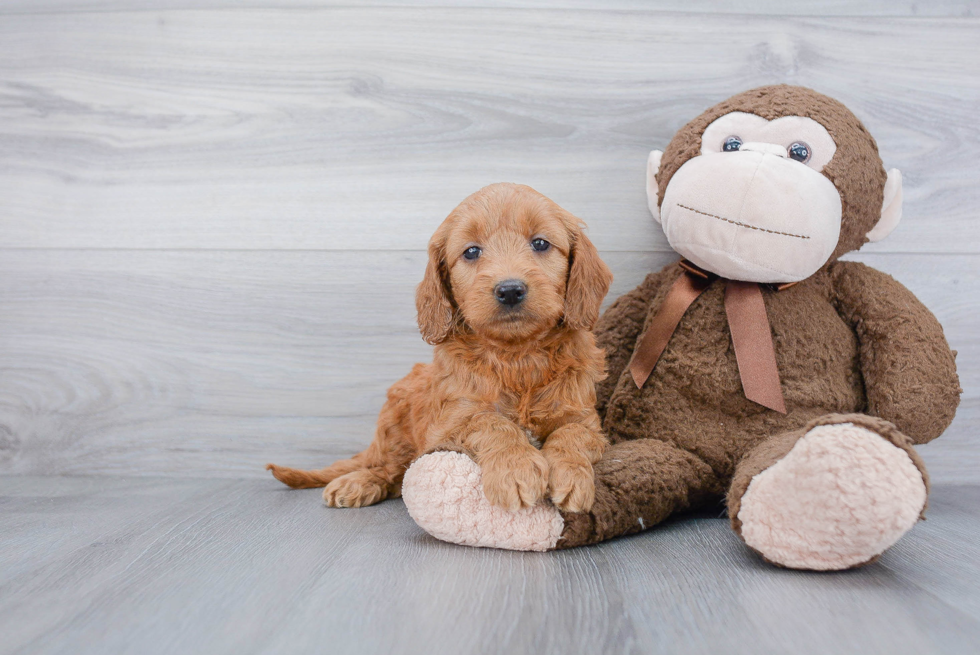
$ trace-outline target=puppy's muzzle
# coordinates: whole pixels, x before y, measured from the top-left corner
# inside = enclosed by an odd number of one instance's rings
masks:
[[[527,293],[527,287],[522,281],[513,279],[503,281],[496,285],[494,289],[494,295],[498,302],[507,307],[515,307],[521,304],[525,300]]]

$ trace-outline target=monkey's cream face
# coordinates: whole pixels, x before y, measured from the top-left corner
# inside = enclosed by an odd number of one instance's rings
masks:
[[[762,283],[782,283],[803,280],[819,270],[837,248],[843,209],[839,193],[833,183],[820,172],[837,150],[833,139],[824,127],[812,119],[791,115],[770,121],[753,114],[733,112],[716,119],[704,130],[700,156],[695,156],[680,167],[670,179],[659,212],[665,234],[671,246],[694,264],[728,279]]]

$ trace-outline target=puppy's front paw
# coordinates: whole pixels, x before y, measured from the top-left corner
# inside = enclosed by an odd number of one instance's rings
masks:
[[[537,450],[529,449],[486,458],[481,464],[483,470],[482,481],[484,494],[490,503],[510,510],[514,510],[535,505],[545,496],[548,482],[548,462]]]
[[[592,466],[587,460],[573,461],[560,458],[549,460],[549,485],[551,501],[561,510],[572,513],[585,512],[589,511],[594,504],[595,494],[594,474]]]

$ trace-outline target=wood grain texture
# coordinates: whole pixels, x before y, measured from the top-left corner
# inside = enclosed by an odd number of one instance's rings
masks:
[[[531,184],[590,223],[601,251],[668,250],[645,210],[644,171],[648,150],[664,147],[677,129],[708,106],[744,88],[779,82],[806,84],[845,101],[879,140],[885,163],[905,171],[906,222],[874,252],[977,252],[980,131],[974,128],[980,102],[979,18],[828,18],[547,10],[351,7],[9,15],[0,24],[0,248],[422,249],[435,223],[466,195],[491,181],[514,180]]]
[[[684,0],[659,0],[654,8],[648,0],[359,0],[249,0],[5,0],[0,6],[0,14],[27,14],[138,11],[158,12],[166,10],[268,8],[287,9],[304,9],[357,7],[482,8],[542,9],[556,10],[577,9],[612,11],[656,9],[661,12],[725,13],[740,14],[827,16],[900,16],[904,17],[945,16],[970,17],[980,15],[980,4],[975,0],[734,0],[692,3]]]
[[[453,7],[413,1],[390,7],[331,3],[197,2],[13,0],[0,4],[0,445],[0,472],[258,476],[266,460],[314,466],[361,449],[368,442],[386,387],[430,353],[415,331],[412,292],[423,266],[422,248],[435,226],[461,198],[486,183],[509,178],[534,185],[589,222],[592,237],[617,275],[611,300],[674,257],[646,210],[643,180],[645,156],[710,103],[754,85],[783,81],[810,85],[846,101],[877,136],[885,162],[905,173],[906,218],[893,236],[858,256],[904,281],[939,316],[958,355],[965,396],[957,420],[943,439],[922,449],[937,481],[980,481],[980,455],[973,443],[980,424],[980,344],[977,335],[980,180],[980,64],[975,3],[779,3],[737,3],[647,8],[634,3],[542,2],[520,9],[489,2]]]
[[[425,266],[425,253],[238,252],[20,251],[0,260],[0,470],[21,473],[156,473],[265,475],[261,467],[268,460],[317,461],[359,451],[369,442],[386,389],[417,361],[431,360],[431,349],[422,342],[415,322],[414,289]],[[646,271],[670,261],[670,255],[624,254],[614,258],[623,269]],[[616,292],[627,292],[642,276],[624,276],[617,281]]]
[[[262,476],[266,461],[316,467],[363,449],[369,442],[386,389],[416,362],[432,358],[416,329],[413,291],[425,267],[425,253],[347,252],[243,252],[9,251],[0,264],[0,472],[29,473]],[[980,461],[973,436],[980,430],[980,343],[974,325],[980,287],[973,255],[948,256],[879,254],[862,256],[863,261],[894,275],[919,295],[945,324],[947,336],[958,357],[965,397],[955,422],[942,439],[921,449],[936,481],[977,481]],[[677,257],[666,253],[610,253],[605,256],[617,277],[607,302],[636,286],[645,275]]]
[[[284,491],[272,481],[0,477],[0,635],[0,654],[95,653],[395,653],[728,653],[955,654],[972,652],[980,635],[980,606],[974,591],[980,580],[980,487],[939,486],[934,491],[928,517],[873,565],[837,576],[781,570],[761,562],[731,533],[726,520],[702,515],[681,518],[647,532],[596,546],[546,554],[464,548],[438,542],[421,532],[398,500],[359,510],[323,509],[317,491]]]

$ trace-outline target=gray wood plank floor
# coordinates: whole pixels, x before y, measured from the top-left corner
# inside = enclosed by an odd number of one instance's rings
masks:
[[[592,547],[541,555],[455,547],[429,538],[409,519],[400,500],[356,511],[322,508],[317,490],[293,492],[269,482],[228,480],[0,477],[0,653],[427,653],[737,653],[973,654],[980,638],[980,486],[944,486],[935,488],[927,518],[876,564],[839,574],[800,573],[773,568],[749,552],[729,529],[727,520],[703,515],[682,518],[642,534]]]

